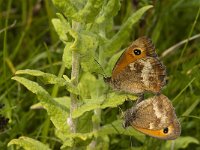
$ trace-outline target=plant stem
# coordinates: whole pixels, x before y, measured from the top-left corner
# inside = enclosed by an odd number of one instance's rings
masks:
[[[71,77],[72,83],[76,88],[78,84],[79,70],[80,63],[79,60],[79,53],[76,51],[72,51],[72,68]],[[69,120],[70,124],[70,129],[72,133],[76,133],[76,127],[77,121],[76,119],[72,119],[72,113],[76,108],[77,110],[77,103],[78,99],[76,94],[70,93],[71,101],[70,112],[70,116]],[[73,22],[72,27],[74,30],[78,31],[80,26],[80,24],[76,22]]]

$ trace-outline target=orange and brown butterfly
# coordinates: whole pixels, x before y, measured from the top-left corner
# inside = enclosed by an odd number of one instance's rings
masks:
[[[181,126],[176,116],[175,111],[170,100],[165,96],[161,94],[160,94],[142,101],[135,106],[126,111],[125,115],[125,119],[124,126],[125,127],[131,126],[137,130],[143,133],[156,138],[168,140],[173,140],[180,136],[181,132]]]
[[[105,82],[109,83],[114,89],[130,93],[138,94],[142,94],[145,92],[160,93],[160,92],[162,88],[166,83],[166,71],[165,67],[160,61],[155,51],[155,47],[150,39],[146,37],[141,37],[136,40],[125,50],[116,63],[114,69],[113,67],[112,76],[110,77],[104,78]]]

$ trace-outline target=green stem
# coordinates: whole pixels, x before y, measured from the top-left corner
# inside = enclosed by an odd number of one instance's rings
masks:
[[[72,84],[76,87],[78,84],[79,68],[79,54],[77,52],[73,51],[72,54],[72,66],[71,79],[73,79],[73,80]],[[71,99],[70,114],[70,126],[71,132],[75,133],[76,131],[76,121],[77,123],[76,119],[72,119],[72,113],[76,108],[77,110],[77,95],[76,95],[72,93],[70,95]]]
[[[76,88],[78,84],[79,70],[80,63],[79,60],[79,53],[76,51],[72,51],[72,68],[71,77],[72,83]],[[70,113],[69,123],[71,132],[74,133],[76,133],[76,127],[77,121],[76,119],[72,119],[72,113],[76,108],[77,110],[78,101],[77,103],[78,99],[76,94],[70,93],[71,100]],[[78,31],[80,28],[80,24],[76,22],[73,22],[72,24],[72,28],[76,31]]]

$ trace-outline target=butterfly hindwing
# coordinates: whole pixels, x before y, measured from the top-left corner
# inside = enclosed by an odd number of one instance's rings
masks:
[[[141,102],[129,110],[127,110],[125,117],[125,126],[131,126],[138,130],[139,131],[148,135],[161,139],[174,139],[180,136],[181,131],[181,127],[176,116],[175,111],[169,99],[165,96],[161,94],[162,95],[152,97],[145,100]]]

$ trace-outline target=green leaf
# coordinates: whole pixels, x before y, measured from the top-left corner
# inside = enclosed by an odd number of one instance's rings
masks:
[[[101,24],[107,20],[114,17],[114,16],[118,14],[117,13],[119,10],[121,5],[119,0],[109,0],[108,3],[105,3],[102,8],[100,14],[99,12],[99,17],[97,18],[95,22],[99,24]]]
[[[49,73],[45,73],[41,71],[37,70],[26,69],[24,70],[20,70],[16,71],[15,75],[16,74],[17,75],[22,74],[26,74],[38,77],[40,77],[45,84],[55,84],[59,86],[66,86],[66,89],[70,92],[78,95],[79,93],[78,89],[72,84],[71,85],[71,81],[70,80],[66,80],[62,78],[61,78]]]
[[[62,145],[63,143],[62,147],[72,147],[74,142],[74,139],[70,138],[72,139],[66,137],[67,134],[68,136],[68,133],[63,133],[63,132],[59,130],[55,130],[55,134],[58,138],[62,140],[63,141]]]
[[[42,105],[47,111],[49,115],[51,120],[56,128],[61,131],[67,133],[69,132],[69,127],[66,120],[67,120],[69,110],[64,106],[55,101],[49,94],[49,93],[36,83],[27,79],[26,79],[22,77],[18,77],[16,76],[12,78],[12,79],[17,81],[22,84],[29,90],[35,94],[37,95],[38,101],[39,99]]]
[[[98,98],[94,99],[90,99],[84,100],[86,103],[80,106],[72,113],[72,117],[75,118],[79,117],[84,114],[84,113],[98,108],[102,108],[103,109],[109,107],[109,108],[112,107],[117,107],[122,104],[128,99],[135,100],[137,99],[137,97],[132,95],[122,94],[110,93],[105,97],[107,97],[105,101],[102,101],[106,98],[102,96]]]
[[[105,59],[105,57],[109,57],[113,55],[117,50],[119,50],[122,45],[127,39],[129,37],[134,24],[139,20],[146,11],[153,7],[152,5],[148,5],[148,6],[143,7],[137,11],[132,14],[128,19],[122,26],[120,30],[118,32],[108,43],[109,44],[106,44],[104,48],[104,52],[101,57],[103,59]]]
[[[199,141],[195,138],[188,136],[184,136],[186,137],[180,137],[173,141],[167,141],[164,147],[164,149],[170,149],[173,144],[174,146],[173,150],[174,148],[174,150],[178,149],[177,150],[179,149],[183,149],[187,148],[189,144],[193,143],[195,144],[199,144]]]
[[[69,23],[64,23],[64,21],[62,21],[59,19],[52,19],[52,23],[56,31],[59,36],[60,40],[64,43],[67,41],[68,41],[67,33],[69,32],[70,27]]]
[[[77,110],[74,110],[72,114],[72,118],[77,118],[84,114],[85,112],[93,110],[97,108],[100,108],[100,103],[102,102],[94,102],[92,103],[93,102],[84,104],[76,109]]]
[[[66,96],[62,96],[64,97],[60,97],[52,98],[61,105],[65,106],[67,109],[70,109],[70,97]],[[37,103],[31,106],[31,109],[43,109],[43,107],[41,103],[39,103],[41,102]]]
[[[80,95],[83,100],[86,99],[97,99],[102,95],[104,91],[102,89],[106,88],[105,87],[105,85],[103,81],[104,80],[96,79],[96,77],[94,75],[88,72],[84,72],[86,73],[83,73],[79,82],[78,86],[79,92],[80,90]]]
[[[32,76],[41,77],[43,82],[46,84],[56,84],[60,86],[65,86],[67,84],[65,80],[62,78],[61,78],[49,73],[45,73],[41,71],[37,70],[26,69],[24,70],[20,70],[16,71],[15,75],[16,73],[16,75],[23,74],[27,74]]]
[[[9,142],[8,145],[9,146],[14,145],[14,144],[19,146],[26,150],[52,150],[49,148],[50,147],[42,143],[41,142],[31,138],[23,136],[19,137],[18,139],[14,139]]]
[[[131,100],[136,100],[137,98],[136,96],[129,94],[117,94],[113,92],[114,93],[110,93],[107,95],[107,99],[101,104],[101,108],[103,109],[109,107],[117,107],[122,104],[128,99]]]
[[[63,54],[62,59],[66,68],[69,69],[71,69],[72,63],[72,51],[71,47],[72,43],[71,42],[67,42],[65,46]]]
[[[117,120],[115,121],[110,124],[105,125],[94,134],[97,136],[102,136],[112,134],[121,134],[129,136],[133,136],[135,138],[139,141],[143,143],[144,143],[145,137],[145,135],[137,131],[131,127],[125,128],[124,128],[122,124],[123,124],[123,121],[121,120]]]
[[[72,0],[52,0],[54,5],[55,5],[55,8],[56,6],[58,10],[63,13],[66,17],[73,18],[74,14],[76,14],[78,11],[76,7],[75,7],[71,1]]]
[[[95,57],[95,52],[97,49],[98,44],[98,40],[94,34],[91,34],[86,32],[82,32],[80,37],[81,37],[80,41],[81,41],[79,46],[78,44],[78,47],[81,51],[81,66],[84,71],[95,72],[96,69],[98,68],[94,59]]]
[[[88,0],[83,9],[81,9],[78,13],[74,14],[74,18],[76,18],[80,21],[86,23],[93,22],[93,21],[99,12],[101,7],[102,7],[103,3],[103,1],[101,0]]]
[[[76,50],[80,53],[81,57],[81,66],[84,71],[96,72],[94,71],[98,68],[96,64],[94,59],[95,57],[95,52],[97,49],[98,43],[98,39],[96,35],[91,33],[87,31],[81,31],[81,32],[76,34],[79,35],[74,38],[76,38],[74,43],[77,43],[73,45],[75,46],[74,49]]]

